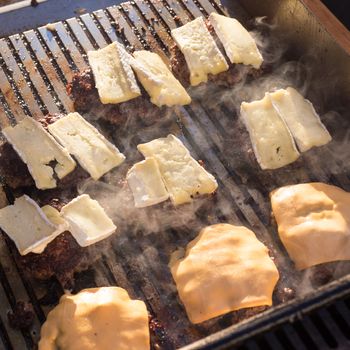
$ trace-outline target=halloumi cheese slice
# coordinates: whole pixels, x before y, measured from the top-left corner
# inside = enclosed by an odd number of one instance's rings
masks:
[[[147,143],[138,145],[137,148],[145,157],[153,157],[157,162],[167,190],[169,192],[170,198],[175,205],[191,202],[193,197],[200,194],[208,194],[212,193],[217,189],[218,185],[214,177],[209,173],[192,157],[187,149],[179,139],[170,134],[168,137],[156,139]]]
[[[271,99],[274,106],[287,125],[296,141],[298,147],[301,152],[304,152],[315,146],[321,146],[326,144],[332,140],[331,136],[321,121],[319,116],[316,112],[311,102],[306,99],[293,88],[289,87],[286,90],[282,89],[270,94]]]
[[[338,187],[322,183],[307,183],[303,184],[292,185],[279,188],[271,193],[271,201],[273,213],[277,223],[279,236],[289,255],[294,262],[297,269],[305,269],[315,265],[335,261],[346,260],[350,260],[350,193],[345,191]]]
[[[169,266],[177,287],[180,298],[186,309],[188,316],[192,323],[199,323],[238,309],[266,305],[272,305],[272,294],[279,277],[278,271],[273,261],[269,256],[267,247],[258,240],[253,232],[245,227],[226,224],[216,224],[202,229],[196,238],[187,245],[185,252],[177,251],[172,254]]]
[[[128,350],[150,350],[149,318],[146,306],[144,302],[139,300],[131,300],[126,290],[118,287],[103,287],[97,288],[86,289],[75,295],[66,294],[62,296],[58,305],[49,313],[46,321],[41,328],[41,338],[39,344],[39,350],[52,350],[57,349],[74,350],[78,349],[91,350],[105,350],[109,349]]]
[[[79,113],[73,112],[64,117],[63,117],[48,126],[49,132],[77,159],[79,163],[91,176],[95,181],[113,168],[119,165],[125,160],[125,156],[92,125],[85,120]]]
[[[128,171],[127,178],[128,184],[131,189],[133,193],[134,200],[136,208],[141,208],[157,204],[163,202],[169,198],[169,194],[166,189],[162,179],[161,174],[157,162],[154,158],[149,157],[144,160],[133,165],[133,167]]]
[[[91,199],[89,195],[84,194],[75,198],[61,209],[61,216],[69,223],[69,230],[80,246],[84,247],[93,244],[106,238],[116,231],[116,227],[107,215],[104,210],[96,200]]]
[[[283,120],[276,111],[273,106],[270,98],[268,94],[261,100],[249,103],[243,102],[241,105],[241,116],[248,130],[256,158],[262,169],[277,169],[293,162],[299,157],[299,153],[296,148],[294,141],[290,132]]]
[[[248,31],[244,28],[240,22],[233,18],[227,17],[213,12],[209,17],[210,22],[213,26],[215,31],[224,47],[227,55],[231,62],[237,64],[241,63],[245,65],[251,65],[258,70],[263,62],[263,58],[258,48],[254,39]]]
[[[171,34],[176,43],[185,57],[186,62],[190,71],[190,81],[192,86],[196,86],[203,82],[207,82],[209,73],[215,75],[224,71],[227,71],[229,67],[224,57],[218,48],[214,40],[210,34],[206,26],[202,17],[199,17],[194,20],[178,28],[172,30]]]
[[[76,163],[65,149],[58,144],[55,140],[43,127],[40,123],[29,117],[26,117],[14,127],[7,127],[2,130],[3,134],[27,166],[30,173],[33,178],[38,189],[46,189],[55,188],[57,184],[54,176],[54,172],[60,180],[75,169]]]
[[[67,227],[65,222],[58,222],[49,218],[46,214],[51,209],[45,208],[41,209],[36,202],[26,195],[24,195],[15,200],[14,204],[1,209],[0,210],[0,226],[14,242],[21,255],[25,255],[32,252],[35,253],[39,253],[43,252],[47,245],[61,233],[65,231]]]
[[[185,89],[168,68],[159,55],[148,51],[142,50],[133,52],[134,59],[130,63],[136,74],[139,80],[151,98],[151,102],[159,107],[163,106],[186,105],[190,103],[191,99]]]
[[[124,47],[119,43],[115,42],[102,49],[95,51],[88,51],[88,59],[94,75],[96,87],[98,91],[101,102],[104,104],[110,103],[115,104],[127,101],[141,95],[141,93],[136,81],[134,74],[130,66],[128,55]]]

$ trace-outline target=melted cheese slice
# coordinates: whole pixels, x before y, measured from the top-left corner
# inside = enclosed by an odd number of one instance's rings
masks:
[[[168,199],[169,195],[167,191],[163,182],[159,168],[157,162],[154,158],[146,158],[146,160],[137,163],[128,171],[127,178],[128,183],[133,193],[135,205],[138,208],[146,207],[160,203]]]
[[[53,207],[47,206],[41,209],[31,198],[26,195],[16,199],[14,204],[6,207],[0,210],[0,226],[14,242],[21,255],[25,255],[32,252],[35,253],[39,253],[43,252],[47,245],[61,233],[65,231],[67,227],[66,223],[63,221],[58,222],[52,219],[52,210],[56,210]]]
[[[144,51],[135,51],[134,54],[135,59],[130,62],[133,69],[134,69],[139,80],[151,98],[151,102],[160,107],[164,105],[168,106],[181,105],[186,105],[191,102],[191,98],[178,80],[174,76],[163,61],[160,56],[155,53]]]
[[[172,30],[171,34],[176,43],[185,57],[190,73],[190,81],[192,86],[196,86],[203,82],[207,82],[209,73],[215,75],[224,71],[227,71],[229,67],[224,57],[218,48],[214,40],[207,29],[202,17],[199,17],[194,20],[178,28]]]
[[[274,106],[287,125],[296,141],[297,145],[301,152],[304,152],[315,146],[321,146],[327,144],[332,139],[328,131],[322,123],[311,102],[307,100],[299,93],[294,89],[289,87],[285,90],[282,89],[270,94],[271,99]]]
[[[69,224],[69,230],[80,246],[84,247],[93,244],[106,238],[116,231],[116,227],[107,215],[104,210],[97,201],[90,198],[86,193],[74,199],[62,208],[61,215]]]
[[[262,100],[256,101],[249,103],[243,102],[241,106],[241,115],[248,130],[256,158],[262,169],[274,169],[282,167],[295,161],[299,156],[293,139],[287,127],[282,119],[272,105],[270,97],[267,93]]]
[[[279,235],[287,251],[291,258],[295,263],[297,269],[304,269],[315,265],[333,261],[346,260],[350,260],[350,194],[337,187],[321,183],[308,183],[304,184],[293,185],[280,188],[272,192],[271,197],[272,209],[277,222]]]
[[[71,350],[83,349],[86,350],[105,350],[109,349],[128,350],[150,350],[150,339],[148,323],[148,313],[144,302],[137,300],[131,300],[128,294],[124,289],[116,287],[103,287],[101,288],[86,289],[75,295],[67,295],[62,296],[58,305],[49,313],[46,321],[42,327],[41,332],[41,339],[39,343],[39,350],[54,350],[58,349]]]
[[[5,137],[22,159],[27,165],[29,171],[33,178],[38,189],[46,189],[55,188],[57,184],[54,176],[54,172],[60,180],[75,169],[76,164],[67,151],[59,145],[49,133],[44,129],[40,123],[29,117],[26,117],[14,127],[5,127],[2,131]],[[52,166],[49,164],[58,162]]]
[[[256,69],[260,68],[263,61],[263,58],[258,48],[254,39],[248,31],[242,26],[240,22],[233,18],[227,17],[213,12],[209,17],[210,22],[213,26],[216,32],[225,49],[227,55],[231,62],[237,64],[241,63],[245,65],[251,65]]]
[[[136,81],[134,74],[130,66],[128,55],[123,46],[119,43],[115,42],[100,50],[88,52],[88,59],[94,75],[96,87],[98,91],[100,99],[103,104],[112,103],[114,104],[124,102],[141,95],[141,93]]]
[[[272,305],[272,294],[279,277],[278,270],[268,254],[268,249],[258,240],[253,232],[247,228],[225,224],[216,224],[203,229],[196,238],[188,244],[184,256],[178,251],[173,254],[169,265],[181,300],[184,304],[190,320],[194,323],[199,323],[226,313],[243,308],[265,305]]]
[[[208,194],[212,193],[217,189],[218,185],[214,177],[209,173],[192,157],[187,149],[180,140],[173,135],[169,135],[165,138],[159,138],[147,143],[138,145],[137,148],[145,157],[154,157],[157,162],[167,190],[169,192],[170,198],[175,205],[191,202],[193,197],[200,194]]]
[[[78,113],[71,113],[48,126],[50,133],[77,159],[79,163],[91,176],[95,181],[113,168],[119,165],[125,160],[125,156],[111,143],[93,126],[89,123]]]

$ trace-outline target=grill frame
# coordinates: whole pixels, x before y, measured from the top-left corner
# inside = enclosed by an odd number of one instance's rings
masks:
[[[50,40],[50,33],[43,27],[33,31],[27,31],[22,38],[16,40],[16,35],[0,40],[0,67],[0,81],[2,82],[0,96],[0,126],[16,123],[14,116],[21,117],[25,115],[44,115],[48,108],[52,112],[64,112],[71,109],[71,101],[65,96],[64,84],[72,78],[72,67],[82,69],[88,66],[84,52],[90,49],[97,48],[97,44],[106,45],[108,38],[113,41],[119,38],[125,44],[137,42],[140,48],[157,47],[160,41],[169,42],[169,37],[166,31],[156,31],[163,25],[175,26],[179,23],[173,19],[184,10],[186,15],[182,20],[190,20],[192,16],[202,15],[212,10],[224,11],[217,1],[195,0],[179,1],[163,0],[157,1],[148,9],[139,2],[132,4],[123,4],[120,10],[116,7],[95,11],[93,16],[87,14],[75,19],[69,19],[56,26],[57,32],[52,34],[55,40]],[[350,277],[345,277],[319,289],[314,296],[301,299],[296,299],[289,303],[278,306],[247,321],[226,329],[188,346],[183,349],[219,349],[229,346],[235,346],[250,337],[286,321],[297,318],[310,311],[342,297],[350,292]],[[39,325],[44,319],[48,308],[42,308],[38,302],[37,291],[30,280],[24,276],[11,261],[11,250],[1,238],[0,242],[1,263],[0,274],[2,283],[0,287],[1,300],[7,300],[7,309],[13,308],[16,300],[30,299],[35,301],[34,305],[37,315],[34,328],[39,329]],[[186,111],[177,111],[179,119],[185,117],[188,124],[184,131],[189,139],[193,131],[200,139],[204,149],[211,150],[213,145],[217,147],[220,141],[217,134],[209,141],[204,140],[206,126],[215,125],[200,105],[195,103]],[[26,347],[30,348],[38,335],[22,332],[22,339],[12,332],[4,319],[0,318],[0,330],[5,329],[1,337],[4,346],[10,349],[11,345],[19,349]],[[257,214],[246,205],[234,204],[235,216],[239,218],[248,216],[254,225],[254,220],[262,222],[263,213]],[[232,177],[226,186],[238,197],[245,198],[235,186],[235,181],[240,181],[234,171],[227,171],[227,167],[223,166],[215,172],[225,172]],[[140,16],[142,19],[134,29],[128,29],[117,36],[110,23],[114,19],[127,28]],[[116,283],[115,279],[106,271],[105,275],[96,276],[100,283]],[[202,158],[203,149],[198,148],[191,151],[198,159]],[[209,156],[210,163],[215,164],[218,157],[212,150]],[[148,28],[154,14],[158,18],[158,24],[153,22],[154,31]],[[48,95],[39,93],[35,86],[43,86]],[[192,114],[203,116],[202,121],[192,121]],[[101,271],[106,270],[109,262],[99,262]],[[60,42],[70,50],[61,55]],[[10,49],[19,49],[14,59]],[[141,38],[143,32],[142,27],[146,30],[146,40]],[[55,99],[63,101],[62,105],[54,103]],[[158,52],[167,51],[163,44]],[[96,26],[97,21],[102,25],[103,31]],[[31,88],[26,84],[31,81],[35,84]],[[327,175],[321,172],[321,178],[327,179]],[[5,68],[10,66],[14,68],[13,72]],[[254,199],[254,193],[248,193],[249,197]],[[84,33],[84,28],[89,28],[88,34]],[[217,163],[224,164],[223,157]],[[38,62],[35,70],[33,60]],[[123,281],[123,285],[128,285],[129,281]],[[161,13],[155,10],[163,8]],[[17,339],[15,346],[12,339]],[[337,178],[334,182],[343,181]],[[46,63],[51,62],[52,67]],[[258,217],[252,219],[253,215]]]

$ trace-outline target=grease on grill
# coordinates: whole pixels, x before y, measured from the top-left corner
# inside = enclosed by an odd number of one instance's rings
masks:
[[[22,301],[18,301],[15,305],[13,309],[13,311],[9,311],[7,315],[8,317],[9,323],[12,328],[22,330],[27,329],[31,327],[34,321],[35,315],[33,307],[31,303],[26,302]]]

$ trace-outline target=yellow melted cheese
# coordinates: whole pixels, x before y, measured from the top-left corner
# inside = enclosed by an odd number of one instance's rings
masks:
[[[150,350],[150,341],[148,323],[148,315],[145,303],[138,300],[131,300],[128,294],[124,289],[116,287],[104,287],[100,288],[88,289],[82,291],[76,295],[63,295],[59,303],[49,314],[41,330],[41,339],[39,343],[39,350],[56,350],[60,349],[69,350]]]
[[[288,253],[298,269],[304,269],[319,264],[333,261],[346,260],[350,260],[350,194],[337,187],[321,183],[307,183],[282,187],[272,192],[271,197],[271,202],[274,215],[277,222],[279,235]]]
[[[189,243],[184,258],[178,250],[173,254],[169,265],[181,300],[184,304],[190,320],[194,323],[199,323],[220,315],[243,308],[265,305],[272,305],[272,294],[279,277],[278,270],[268,254],[268,249],[258,240],[253,232],[249,229],[228,224],[217,224],[204,228],[195,239]]]

